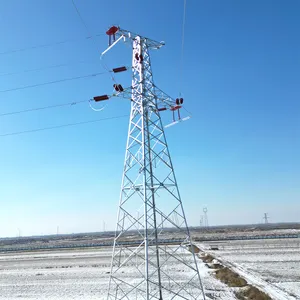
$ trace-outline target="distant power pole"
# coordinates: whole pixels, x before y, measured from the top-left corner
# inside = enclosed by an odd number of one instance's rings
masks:
[[[204,214],[203,225],[206,229],[207,228],[209,227],[208,218],[207,214],[208,210],[205,206],[203,209]]]
[[[106,226],[105,221],[103,221],[103,231],[104,233],[106,229],[105,228],[105,224]]]
[[[204,220],[204,216],[202,214],[200,217],[200,227],[204,226],[203,225]]]
[[[268,224],[268,221],[269,217],[267,213],[264,213],[264,218],[263,216],[264,222],[264,224]]]

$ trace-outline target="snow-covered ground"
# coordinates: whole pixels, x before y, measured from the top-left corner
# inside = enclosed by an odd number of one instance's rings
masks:
[[[23,299],[59,299],[63,300],[74,299],[106,299],[109,277],[111,254],[111,248],[104,248],[98,249],[66,250],[11,253],[5,254],[0,254],[0,299],[16,300]],[[237,241],[201,244],[202,248],[213,254],[247,279],[248,282],[262,288],[271,295],[273,299],[300,299],[300,239],[286,239],[284,240],[265,240]],[[214,278],[212,269],[207,268],[201,260],[197,257],[198,265],[206,293],[209,299],[235,300],[234,289],[228,287]],[[180,266],[170,262],[170,269],[174,272],[178,272],[178,276],[183,276]],[[124,271],[124,279],[134,277],[133,270],[129,266]],[[220,250],[214,251],[209,249],[211,245],[217,245]]]
[[[71,299],[106,299],[106,295],[108,286],[111,254],[111,248],[102,248],[102,249],[46,251],[20,253],[0,254],[0,299],[12,300],[27,299],[58,299],[62,300]],[[232,300],[236,299],[233,293],[233,290],[217,280],[211,275],[211,269],[207,268],[201,260],[197,259],[199,268],[203,283],[208,299],[217,299]],[[169,268],[174,272],[178,272],[179,276],[182,276],[180,265],[172,264]],[[132,270],[128,267],[124,272],[124,278],[126,281],[126,276],[132,279]]]
[[[273,299],[300,299],[300,239],[286,239],[282,240],[263,240],[241,241],[234,241],[218,243],[208,243],[200,245],[225,263],[227,263],[247,279],[249,283],[253,283],[265,288],[265,291],[273,293]],[[208,249],[213,245],[217,246],[220,250],[213,251]]]

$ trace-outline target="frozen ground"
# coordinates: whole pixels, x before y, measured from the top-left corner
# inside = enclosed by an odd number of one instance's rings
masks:
[[[63,300],[74,299],[106,299],[109,276],[111,253],[111,248],[105,247],[98,249],[67,250],[27,252],[0,254],[0,298],[9,300],[30,299],[40,300],[45,299],[59,299]],[[271,295],[273,299],[288,300],[300,299],[300,239],[286,239],[284,240],[267,240],[237,241],[201,244],[201,247],[212,253],[228,264],[247,279],[250,283],[260,286]],[[206,267],[199,258],[198,265],[208,299],[235,300],[233,290],[215,279],[212,274],[212,270]],[[183,274],[180,266],[170,263],[170,269],[182,278]],[[128,267],[124,271],[124,279],[132,279],[134,275],[132,268]],[[208,250],[212,244],[219,246],[219,251]]]
[[[38,252],[3,255],[0,256],[0,299],[99,299],[103,296],[108,283],[108,278],[110,255],[110,249],[107,250],[87,251],[66,251]]]
[[[12,300],[27,299],[58,299],[62,300],[73,299],[106,299],[109,276],[111,248],[104,248],[100,249],[57,251],[47,251],[20,253],[0,254],[0,299]],[[209,299],[217,299],[232,300],[236,299],[232,290],[214,278],[207,267],[198,258],[200,272],[207,295]],[[128,278],[132,278],[132,270],[128,267],[124,272],[124,279]],[[177,272],[182,277],[180,266],[172,264],[171,268],[173,272]]]
[[[266,291],[273,293],[273,299],[300,299],[300,239],[285,239],[283,240],[264,240],[242,241],[234,241],[218,243],[205,243],[202,248],[208,249],[213,245],[218,246],[219,250],[215,251],[207,250],[225,262],[226,262],[238,272],[257,285],[264,287]]]

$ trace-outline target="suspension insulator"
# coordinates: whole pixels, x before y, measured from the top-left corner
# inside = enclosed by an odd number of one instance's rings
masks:
[[[116,91],[119,92],[119,88],[118,84],[114,84],[113,86]]]
[[[110,27],[106,32],[106,34],[110,36],[115,34],[119,29],[118,27],[114,26]]]
[[[158,108],[158,111],[164,111],[168,109],[165,107],[161,107],[163,108]]]
[[[104,95],[100,96],[96,96],[93,98],[95,102],[103,101],[104,100],[108,100],[109,98],[109,96],[107,95]]]
[[[178,99],[180,100],[180,104],[183,104],[183,98]]]
[[[179,105],[180,103],[180,101],[177,97],[176,99],[176,105]]]
[[[124,72],[122,71],[127,71],[127,69],[124,65],[123,67],[114,68],[113,71],[115,73]]]
[[[139,61],[139,54],[137,52],[135,55],[135,59]]]
[[[140,57],[140,62],[143,62],[143,55],[140,55],[139,59]]]
[[[113,86],[116,91],[119,92],[123,92],[124,90],[124,89],[121,84],[114,84]]]
[[[179,105],[175,105],[177,106],[172,106],[170,109],[171,111],[175,111],[181,108],[181,106]]]

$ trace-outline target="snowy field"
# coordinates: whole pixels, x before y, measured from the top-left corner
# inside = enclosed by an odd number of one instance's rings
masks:
[[[111,254],[108,248],[108,251],[71,251],[35,252],[4,255],[0,255],[0,299],[100,299],[105,299],[103,298],[108,282],[109,263]]]
[[[0,299],[18,300],[21,299],[59,299],[63,300],[68,299],[106,299],[109,276],[111,248],[102,248],[102,249],[47,251],[0,254]],[[197,259],[199,263],[199,268],[208,299],[217,299],[232,300],[236,299],[231,289],[215,279],[211,274],[211,270],[206,267],[200,259]],[[180,265],[172,264],[170,269],[182,276]],[[124,271],[124,279],[128,278],[132,278],[131,268],[129,268]]]
[[[300,299],[300,238],[296,239],[266,240],[239,241],[235,241],[215,243],[205,243],[202,248],[208,249],[213,245],[218,246],[220,250],[214,251],[208,250],[209,252],[218,257],[225,262],[232,263],[232,266],[235,266],[240,273],[245,273],[254,281],[277,291],[278,299]]]
[[[73,299],[106,299],[109,277],[111,253],[111,248],[94,249],[47,251],[0,254],[0,299],[16,300],[23,299],[60,299],[64,300]],[[300,298],[300,239],[287,239],[283,240],[267,240],[237,241],[201,244],[201,248],[205,249],[243,275],[253,284],[259,285],[271,293],[272,299],[294,300]],[[201,260],[197,258],[199,268],[206,294],[208,299],[236,300],[233,290],[214,278],[212,269],[207,268]],[[180,265],[170,263],[170,269],[182,278],[183,274]],[[134,279],[134,274],[132,268],[128,267],[124,271],[124,280]],[[219,250],[213,251],[209,249],[212,244],[219,246]]]

